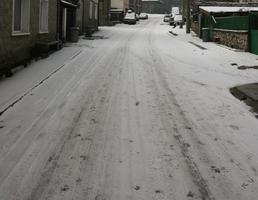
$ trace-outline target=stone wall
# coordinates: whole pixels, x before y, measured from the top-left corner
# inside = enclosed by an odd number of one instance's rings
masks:
[[[98,1],[99,7],[99,25],[102,26],[111,25],[110,20],[110,16],[109,12],[111,7],[111,0],[100,0]]]
[[[160,13],[160,9],[161,5],[160,1],[142,1],[142,12],[147,13]]]
[[[192,31],[194,31],[198,36],[199,34],[199,27],[198,22],[191,22],[191,27]]]
[[[12,63],[18,62],[22,60],[30,58],[30,53],[31,47],[35,45],[36,42],[41,41],[50,41],[55,40],[56,34],[56,29],[57,7],[57,0],[49,0],[49,18],[48,23],[49,33],[39,33],[39,10],[40,0],[30,0],[30,30],[28,35],[20,35],[12,36],[12,28],[13,6],[13,0],[0,0],[0,70],[4,67],[8,66]]]
[[[212,40],[215,42],[228,46],[232,48],[239,49],[246,51],[248,51],[248,31],[229,30],[219,29],[213,29],[212,32]]]
[[[80,34],[84,34],[86,32],[87,28],[87,27],[91,27],[92,31],[96,31],[98,30],[98,13],[96,13],[96,8],[98,8],[98,4],[94,1],[89,0],[80,0],[79,4],[80,4],[76,11],[76,26],[78,26],[80,31]],[[92,12],[91,10],[92,16],[91,20],[89,15],[90,13],[90,1],[92,2],[92,8],[91,6]],[[95,18],[96,16],[97,18]]]

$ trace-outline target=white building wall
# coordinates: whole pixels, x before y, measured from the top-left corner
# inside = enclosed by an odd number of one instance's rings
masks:
[[[111,0],[111,8],[114,8],[123,9],[124,13],[125,12],[129,9],[129,0]]]
[[[111,8],[113,8],[124,9],[124,0],[111,0]]]

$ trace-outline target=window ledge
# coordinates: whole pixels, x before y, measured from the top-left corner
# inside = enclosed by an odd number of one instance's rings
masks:
[[[12,36],[23,36],[30,35],[30,33],[22,32],[14,32],[13,31]]]
[[[39,31],[39,34],[49,34],[49,31]]]

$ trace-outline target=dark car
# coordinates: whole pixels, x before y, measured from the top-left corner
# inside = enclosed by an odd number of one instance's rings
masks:
[[[166,14],[163,19],[163,22],[169,22],[172,15],[170,14]]]

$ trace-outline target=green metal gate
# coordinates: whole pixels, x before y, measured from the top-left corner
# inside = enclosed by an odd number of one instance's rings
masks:
[[[249,40],[249,46],[250,52],[258,55],[258,13],[252,13],[250,16],[250,23]]]

